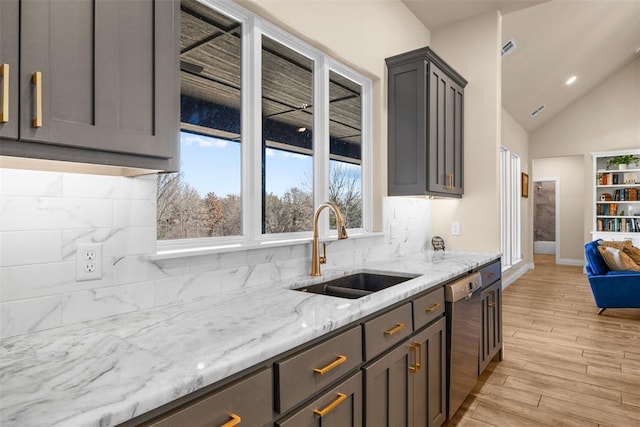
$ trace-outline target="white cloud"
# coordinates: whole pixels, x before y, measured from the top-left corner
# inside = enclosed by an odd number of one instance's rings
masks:
[[[200,147],[210,147],[223,148],[228,145],[228,141],[223,140],[212,137],[208,137],[200,135],[181,133],[181,142],[186,145],[196,144]]]
[[[266,148],[265,153],[267,157],[272,157],[276,155],[276,150],[270,148]]]

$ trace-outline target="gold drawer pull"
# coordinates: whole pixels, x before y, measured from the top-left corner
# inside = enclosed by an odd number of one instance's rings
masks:
[[[403,323],[396,323],[398,324],[394,327],[388,330],[384,331],[384,335],[386,335],[390,336],[396,333],[402,329],[404,328],[405,324]]]
[[[326,415],[342,403],[347,399],[347,395],[339,392],[337,394],[338,397],[331,403],[323,409],[319,410],[320,409],[314,409],[313,412],[321,417],[325,416]]]
[[[423,343],[419,342],[414,343],[414,344],[418,350],[418,357],[417,357],[415,365],[416,365],[416,370],[421,370],[422,366],[422,344]]]
[[[490,302],[489,304],[488,302],[488,307],[491,308],[495,308],[496,304],[494,302]]]
[[[435,303],[429,307],[424,310],[427,312],[432,312],[438,308],[439,306],[440,308],[440,303]]]
[[[338,355],[337,359],[326,366],[322,368],[314,368],[314,373],[321,375],[323,375],[328,372],[345,362],[347,359],[347,357],[343,355]]]
[[[241,423],[241,418],[239,415],[232,413],[230,416],[231,420],[223,424],[221,427],[232,427],[237,425]]]
[[[487,273],[487,278],[490,279],[494,277],[495,275],[495,273],[494,272],[491,272]]]
[[[0,67],[0,76],[3,80],[2,97],[2,109],[0,113],[0,123],[5,123],[9,121],[9,102],[10,68],[9,64],[2,64]]]
[[[32,77],[32,82],[35,86],[35,116],[32,122],[32,127],[36,128],[40,128],[42,125],[42,72],[35,72]]]
[[[410,350],[413,354],[413,358],[414,362],[412,367],[411,365],[409,368],[410,373],[416,373],[418,370],[418,365],[417,360],[418,358],[416,350],[416,345],[415,343],[409,346]]]

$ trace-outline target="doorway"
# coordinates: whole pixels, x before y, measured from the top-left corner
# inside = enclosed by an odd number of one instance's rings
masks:
[[[539,178],[534,180],[533,186],[534,218],[533,224],[534,234],[534,254],[555,254],[557,259],[559,252],[558,214],[559,212],[559,178]]]

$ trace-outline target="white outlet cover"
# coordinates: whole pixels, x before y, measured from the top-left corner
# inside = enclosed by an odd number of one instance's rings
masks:
[[[102,265],[103,261],[102,254],[102,243],[78,243],[76,253],[76,281],[99,280],[102,276]]]
[[[454,235],[460,235],[460,223],[458,222],[452,222],[451,227],[451,234]]]

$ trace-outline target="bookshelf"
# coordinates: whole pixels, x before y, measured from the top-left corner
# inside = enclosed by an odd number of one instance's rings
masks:
[[[616,156],[630,154],[640,157],[640,150],[625,150],[613,152],[593,153],[593,172],[594,204],[592,236],[594,239],[617,240],[624,240],[629,239],[633,241],[635,246],[640,246],[640,164],[629,164],[626,169],[619,169],[614,165],[608,164],[610,159]]]

